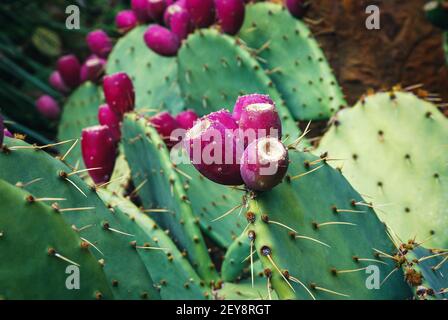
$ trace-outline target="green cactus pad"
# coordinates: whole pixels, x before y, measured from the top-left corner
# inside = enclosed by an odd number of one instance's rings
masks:
[[[90,250],[102,266],[108,280],[112,285],[112,291],[115,297],[121,299],[158,299],[159,295],[153,286],[152,280],[131,243],[134,239],[133,235],[121,226],[119,222],[104,205],[94,190],[87,186],[77,174],[73,174],[70,168],[60,161],[52,157],[41,149],[29,145],[19,140],[6,138],[4,143],[6,146],[0,152],[0,178],[12,184],[18,184],[38,198],[62,198],[67,200],[61,201],[55,201],[65,221],[79,232],[79,236],[91,243]]]
[[[187,260],[181,253],[169,237],[148,215],[144,214],[130,201],[105,190],[100,190],[99,195],[107,205],[113,209],[116,216],[121,222],[121,226],[125,226],[136,235],[136,243],[135,247],[139,254],[160,293],[161,298],[165,300],[174,300],[178,299],[187,300],[194,300],[203,299],[209,296],[204,284],[194,270]]]
[[[128,114],[123,121],[122,132],[123,136],[122,141],[127,159],[131,170],[133,180],[145,209],[146,210],[164,210],[164,212],[155,212],[151,215],[160,226],[168,230],[181,250],[186,250],[190,261],[201,277],[208,281],[217,280],[217,274],[208,254],[206,246],[199,227],[196,222],[189,200],[184,190],[181,180],[170,159],[170,155],[167,148],[155,129],[148,125],[148,120],[135,114]]]
[[[366,269],[370,265],[376,266],[379,271],[378,275],[382,281],[393,268],[393,264],[378,259],[375,249],[391,253],[394,249],[393,243],[388,239],[385,227],[379,220],[372,209],[361,204],[365,201],[348,183],[339,172],[310,154],[295,151],[291,151],[288,174],[283,183],[271,190],[251,197],[247,214],[248,220],[252,222],[247,231],[255,231],[255,247],[266,272],[272,274],[272,284],[280,299],[404,299],[412,295],[403,279],[403,274],[398,270],[378,289],[368,289],[366,284],[370,282]],[[293,277],[304,285],[294,282]],[[290,280],[285,281],[282,274]]]
[[[82,248],[82,241],[77,233],[66,224],[61,215],[57,213],[50,207],[21,189],[0,180],[0,248],[2,260],[0,267],[0,298],[5,299],[32,299],[36,300],[45,299],[112,299],[113,296],[103,271],[94,256],[86,249]],[[80,276],[77,280],[75,272]],[[71,285],[80,287],[69,287]]]
[[[183,101],[180,96],[180,90],[177,81],[177,63],[175,58],[162,57],[149,49],[146,45],[143,38],[147,26],[141,26],[136,28],[120,39],[109,56],[106,71],[107,75],[119,72],[126,72],[131,78],[134,85],[136,96],[136,108],[141,110],[148,109],[158,109],[170,111],[175,114],[182,110],[184,106]]]
[[[343,94],[321,49],[308,28],[303,22],[292,17],[283,6],[272,3],[258,3],[247,7],[247,13],[244,24],[239,35],[246,45],[258,56],[262,66],[270,76],[285,101],[286,105],[295,119],[306,120],[316,120],[327,119],[341,107],[347,105]]]
[[[98,124],[98,120],[97,115],[99,106],[103,100],[100,89],[95,85],[89,82],[87,82],[74,91],[70,96],[64,106],[62,115],[58,130],[57,141],[64,141],[74,139],[80,139],[82,130],[86,127],[92,126]],[[67,162],[75,167],[78,162],[80,168],[84,168],[84,164],[81,151],[80,141],[70,153],[66,159]],[[63,154],[70,148],[71,144],[64,144],[57,149]]]
[[[368,196],[368,200],[378,207],[377,214],[403,241],[416,238],[417,242],[425,241],[425,246],[445,248],[448,244],[448,177],[446,136],[448,136],[448,122],[435,106],[418,98],[410,93],[397,92],[393,93],[381,93],[366,97],[353,108],[342,111],[337,115],[337,122],[324,136],[317,151],[318,153],[327,152],[330,158],[345,159],[330,163],[335,166],[343,164],[343,174],[361,194]]]
[[[221,271],[222,279],[227,282],[232,282],[238,280],[245,273],[245,269],[250,265],[250,259],[246,259],[249,257],[251,248],[246,233],[243,233],[231,244],[226,252],[223,263],[221,267]],[[257,258],[257,255],[252,255],[253,259]]]
[[[223,108],[232,110],[238,96],[253,93],[268,94],[276,103],[279,114],[282,119],[283,130],[285,134],[289,134],[292,138],[297,137],[299,131],[290,114],[274,85],[256,60],[250,56],[249,52],[238,45],[236,40],[213,29],[206,30],[202,29],[189,36],[178,53],[179,69],[179,82],[186,105],[195,110],[200,116]]]
[[[234,283],[224,282],[221,289],[216,292],[216,296],[220,299],[229,300],[278,300],[278,297],[275,291],[270,290],[270,297],[268,291],[267,279],[261,274],[256,276],[253,288],[250,280],[245,280],[238,283]]]
[[[131,172],[125,156],[123,149],[120,144],[119,150],[120,150],[115,162],[114,170],[110,179],[110,183],[106,187],[106,189],[115,193],[122,196],[126,193],[128,187],[131,180]]]

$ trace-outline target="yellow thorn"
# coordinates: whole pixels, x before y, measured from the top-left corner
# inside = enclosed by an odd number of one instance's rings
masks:
[[[94,207],[81,207],[79,208],[66,208],[60,209],[57,211],[62,212],[67,212],[80,211],[84,211],[93,210],[96,208]]]
[[[297,283],[301,285],[308,293],[312,298],[314,300],[316,300],[315,296],[311,293],[311,292],[299,279],[292,276],[290,276],[290,278],[292,281]]]
[[[74,182],[67,178],[63,178],[71,184],[82,194],[87,198],[87,196]]]
[[[291,177],[291,181],[294,180],[298,179],[311,173],[323,167],[325,165],[320,165],[320,166],[313,169],[307,172]]]
[[[348,295],[344,294],[331,290],[321,287],[314,287],[314,289],[318,290],[332,294],[333,294],[345,297],[351,297]]]
[[[243,204],[239,204],[241,205],[238,205],[232,208],[222,215],[217,218],[214,219],[210,222],[214,222],[221,219],[230,214],[237,209],[243,206]]]
[[[325,246],[329,248],[331,248],[331,246],[323,242],[316,239],[310,237],[297,235],[297,236],[294,237],[296,238],[310,240]]]
[[[70,153],[76,145],[77,144],[79,139],[76,139],[74,143],[72,145],[62,157],[60,160],[62,161],[66,160],[65,159]]]
[[[292,286],[289,281],[288,281],[284,275],[275,263],[272,258],[271,255],[267,255],[266,257],[268,258],[271,263],[276,269],[280,274],[285,281],[288,285],[293,291],[294,292],[295,292],[294,288]]]

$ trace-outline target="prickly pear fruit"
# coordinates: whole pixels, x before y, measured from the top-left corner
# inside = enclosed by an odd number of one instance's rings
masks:
[[[118,12],[115,18],[115,23],[117,28],[120,33],[126,33],[136,27],[138,23],[138,20],[136,14],[131,10],[123,10],[119,12]]]
[[[131,0],[131,7],[137,18],[139,22],[144,23],[145,23],[151,20],[150,19],[148,12],[148,0]]]
[[[307,6],[304,0],[286,0],[286,6],[289,12],[295,17],[299,19],[304,17],[303,16],[305,15],[307,8]]]
[[[36,100],[35,105],[38,111],[46,118],[51,120],[55,120],[59,118],[60,113],[60,109],[59,105],[55,99],[48,95],[42,95]]]
[[[100,125],[83,129],[82,132],[81,145],[83,158],[86,168],[89,169],[89,174],[95,183],[96,184],[104,183],[109,181],[111,175],[114,167],[117,148],[108,126]]]
[[[144,40],[147,46],[152,50],[160,55],[165,56],[175,56],[177,53],[180,46],[180,42],[178,36],[168,29],[164,27],[157,25],[151,25],[144,34]]]
[[[147,0],[148,2],[148,13],[151,18],[155,21],[160,22],[162,22],[164,13],[166,9],[167,5],[165,0]]]
[[[115,141],[119,141],[121,137],[120,123],[120,119],[111,109],[108,104],[104,104],[99,107],[98,112],[98,121],[100,125],[105,125],[109,127],[111,135]]]
[[[214,182],[225,185],[241,185],[243,181],[240,173],[239,164],[237,160],[237,137],[233,128],[227,128],[222,122],[215,120],[212,113],[212,117],[206,116],[197,121],[193,127],[187,131],[183,140],[184,147],[189,155],[192,163],[197,170],[203,175]],[[220,114],[217,118],[223,117]]]
[[[79,61],[75,55],[69,54],[59,58],[57,64],[57,69],[64,83],[65,84],[70,87],[73,88],[80,84],[80,71],[81,67]]]
[[[107,61],[105,59],[97,57],[96,55],[93,55],[86,59],[86,60],[81,67],[80,76],[80,78],[81,82],[90,81],[95,82],[99,80],[104,72]]]
[[[151,124],[157,131],[162,138],[169,149],[171,148],[178,142],[177,137],[171,137],[173,131],[180,128],[179,123],[167,112],[162,112],[148,119]]]
[[[53,71],[49,77],[49,82],[52,87],[59,91],[63,93],[65,93],[69,91],[69,89],[62,79],[61,75],[57,70]]]
[[[193,25],[191,21],[191,17],[187,10],[185,8],[181,8],[181,9],[172,13],[170,19],[169,17],[170,28],[173,33],[177,35],[179,39],[183,39],[187,38],[188,34],[192,32],[193,30]],[[172,5],[170,8],[174,6],[176,6],[176,4]]]
[[[280,118],[276,109],[275,104],[267,103],[257,103],[248,105],[242,110],[239,122],[240,133],[244,134],[246,146],[254,140],[262,137],[271,136],[281,140],[282,131],[282,127]]]
[[[106,102],[114,112],[121,120],[124,114],[134,109],[135,101],[135,94],[133,84],[127,73],[120,72],[111,75],[105,76],[103,80],[103,88]]]
[[[245,6],[243,0],[215,0],[216,12],[219,22],[222,31],[226,33],[231,35],[235,35],[240,29],[244,21],[245,11]]]
[[[215,17],[215,11],[214,0],[186,0],[185,4],[187,9],[191,16],[193,22],[195,26],[201,28],[205,28],[213,24]]]
[[[181,11],[186,10],[185,1],[186,0],[179,0],[167,7],[164,14],[164,22],[167,27],[170,27],[170,20],[173,14],[174,14]]]
[[[4,128],[3,133],[4,131],[4,135],[5,137],[14,138],[14,135],[6,128]],[[1,146],[1,142],[0,144]]]
[[[254,141],[245,149],[241,161],[240,173],[245,184],[250,190],[259,191],[263,191],[270,190],[281,182],[287,171],[289,162],[288,151],[280,140],[272,137],[265,137]]]
[[[239,96],[234,107],[233,114],[232,114],[234,119],[238,122],[240,120],[242,111],[249,105],[253,104],[260,103],[274,104],[273,100],[267,95],[257,94],[251,94],[249,95]]]
[[[212,121],[221,123],[225,128],[234,130],[238,129],[238,125],[237,123],[230,112],[224,109],[221,109],[221,110],[214,112],[211,113],[206,116],[208,119]]]
[[[93,31],[88,34],[86,38],[87,44],[91,52],[99,56],[99,57],[106,58],[112,49],[113,45],[111,40],[107,34],[102,30],[98,29]]]
[[[175,119],[177,121],[181,128],[188,130],[194,126],[195,121],[199,118],[197,114],[191,109],[189,109],[178,114]]]

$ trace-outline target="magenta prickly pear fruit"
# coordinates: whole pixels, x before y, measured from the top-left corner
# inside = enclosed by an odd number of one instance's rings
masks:
[[[305,0],[286,0],[286,6],[289,12],[295,17],[299,19],[302,18],[305,14],[307,9],[307,5],[305,4]]]
[[[49,78],[49,82],[52,87],[59,91],[63,93],[65,93],[69,91],[69,89],[65,83],[64,82],[59,72],[57,71],[53,71],[50,76]]]
[[[99,107],[98,112],[98,120],[100,125],[105,125],[109,127],[111,135],[115,141],[119,141],[121,138],[120,122],[120,118],[115,114],[107,104],[104,104]]]
[[[288,151],[280,140],[270,137],[265,137],[254,141],[245,149],[242,157],[240,170],[242,178],[247,188],[254,191],[263,191],[270,190],[281,182],[287,171],[289,163]]]
[[[214,0],[186,0],[185,4],[188,11],[195,26],[201,28],[205,28],[213,24],[215,19],[215,9]]]
[[[118,12],[115,18],[115,23],[117,28],[120,33],[126,33],[128,32],[137,26],[138,22],[137,16],[135,15],[134,11],[130,10],[125,10]]]
[[[55,99],[48,95],[43,95],[37,99],[35,103],[37,110],[46,118],[51,120],[55,120],[59,118],[60,113],[60,109],[59,105]]]
[[[179,12],[183,10],[186,10],[185,0],[180,0],[176,2],[175,2],[167,7],[164,14],[164,22],[167,27],[170,27],[170,21],[171,17],[174,13]]]
[[[216,12],[219,22],[222,31],[226,33],[231,35],[235,35],[240,29],[244,21],[245,11],[245,6],[243,0],[215,0]]]
[[[158,22],[162,22],[163,20],[164,13],[167,7],[167,4],[165,0],[147,0],[148,2],[148,13],[149,15],[153,20]]]
[[[95,169],[93,170],[89,170],[89,174],[95,183],[98,184],[104,183],[109,181],[114,168],[117,149],[117,145],[110,132],[110,127],[100,125],[82,129],[81,148],[84,162],[87,169]]]
[[[105,69],[106,63],[107,63],[105,59],[97,57],[96,55],[93,55],[87,59],[81,67],[80,75],[81,81],[81,82],[90,81],[95,82],[99,80],[103,74]]]
[[[149,119],[150,124],[154,127],[162,138],[169,149],[170,149],[179,142],[175,136],[171,137],[174,130],[181,128],[178,122],[167,112],[161,112],[154,116]]]
[[[223,124],[226,128],[234,130],[238,129],[238,125],[237,123],[230,112],[224,109],[221,109],[221,110],[208,114],[206,117],[211,120]]]
[[[147,46],[152,50],[158,54],[164,56],[175,56],[179,49],[180,45],[180,41],[178,36],[168,29],[164,27],[156,25],[149,26],[144,35],[144,40]]]
[[[237,156],[237,137],[233,128],[227,128],[222,122],[214,120],[213,113],[210,119],[210,115],[206,116],[195,122],[194,126],[187,131],[183,140],[184,147],[187,151],[190,157],[191,162],[200,173],[209,179],[217,183],[225,185],[241,185],[243,182],[240,172],[239,160]],[[215,119],[222,117],[219,114]]]
[[[3,133],[4,131],[4,135],[5,137],[14,138],[14,135],[6,128],[4,128]],[[0,144],[1,146],[1,142]]]
[[[267,95],[257,94],[249,94],[251,95],[239,96],[234,107],[233,114],[233,118],[237,121],[241,120],[240,119],[242,110],[248,106],[248,105],[258,103],[263,103],[274,104],[273,100]]]
[[[170,28],[173,33],[177,35],[179,39],[183,39],[187,38],[188,34],[192,32],[193,30],[193,24],[192,24],[190,15],[186,9],[184,8],[180,8],[182,9],[173,13],[172,14],[169,20],[170,24]],[[172,5],[170,8],[174,6],[176,6],[176,4]]]
[[[135,94],[133,84],[131,80],[127,74],[122,72],[121,72],[110,75],[103,77],[103,89],[106,101],[109,106],[113,111],[119,118],[121,120],[126,112],[130,112],[134,109],[135,101]]]
[[[87,44],[91,52],[102,58],[107,58],[108,55],[112,49],[113,45],[111,40],[107,34],[102,30],[94,30],[88,34],[86,38]]]
[[[194,123],[196,122],[199,117],[198,116],[193,110],[189,109],[178,114],[175,119],[179,123],[180,127],[186,130],[188,130],[193,127]]]
[[[246,146],[253,141],[260,138],[270,136],[281,140],[282,128],[281,121],[277,111],[275,105],[270,103],[257,103],[248,105],[242,110],[239,122],[240,133],[244,135],[244,141]]]
[[[77,87],[80,83],[80,72],[81,66],[76,56],[69,54],[71,55],[66,55],[59,58],[57,64],[57,69],[63,81],[63,83],[72,88]]]
[[[149,15],[148,8],[148,0],[131,0],[131,7],[137,18],[140,23],[145,23],[150,21],[151,19]]]

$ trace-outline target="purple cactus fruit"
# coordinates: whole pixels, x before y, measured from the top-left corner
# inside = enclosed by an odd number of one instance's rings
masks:
[[[287,150],[281,141],[272,137],[266,137],[253,141],[245,150],[242,157],[240,170],[242,178],[248,189],[256,191],[263,191],[270,190],[281,182],[287,171],[289,163],[288,152]]]
[[[4,131],[4,135],[5,137],[14,138],[14,135],[6,128],[4,128],[3,133]],[[0,144],[1,146],[1,142]]]
[[[170,21],[171,17],[174,13],[186,10],[185,0],[179,0],[168,6],[164,14],[164,22],[167,27],[170,27]]]
[[[64,83],[71,88],[77,87],[80,83],[80,71],[81,67],[79,61],[75,55],[69,54],[71,55],[66,55],[59,58],[57,64],[57,69]]]
[[[48,95],[43,95],[36,100],[35,105],[38,111],[46,118],[51,120],[55,120],[59,118],[60,113],[60,109],[59,105],[55,99]]]
[[[99,107],[98,112],[98,120],[100,125],[105,125],[109,127],[110,128],[110,132],[113,139],[118,142],[121,138],[120,121],[119,117],[115,114],[107,104],[104,104]]]
[[[53,71],[50,76],[49,78],[49,82],[52,87],[59,91],[63,93],[65,93],[69,91],[69,89],[64,82],[59,72],[57,71]]]
[[[286,6],[288,10],[291,14],[292,15],[298,19],[303,18],[307,10],[307,6],[305,2],[305,0],[286,0]]]
[[[184,147],[187,151],[190,157],[191,162],[200,173],[209,179],[217,183],[225,185],[241,185],[243,181],[240,174],[239,163],[237,155],[237,137],[233,128],[228,128],[221,122],[213,119],[209,115],[197,120],[192,128],[187,131],[183,140]],[[222,117],[219,114],[215,119]]]
[[[193,110],[189,109],[178,114],[175,119],[179,123],[180,127],[186,130],[189,130],[194,125],[195,121],[199,118],[198,116]]]
[[[184,8],[180,8],[182,9],[173,13],[172,13],[169,20],[170,26],[171,31],[178,36],[179,39],[186,39],[188,35],[189,34],[194,30],[193,25],[191,21],[191,17],[187,10]],[[174,6],[176,6],[176,4],[172,5],[170,8]]]
[[[151,19],[149,15],[148,8],[148,0],[131,0],[131,7],[137,18],[140,23],[145,23],[150,21]]]
[[[165,0],[147,0],[148,2],[148,13],[151,18],[155,21],[161,23],[163,20],[164,13],[167,7],[167,4]]]
[[[180,45],[180,41],[178,36],[168,29],[164,27],[157,25],[151,25],[145,32],[144,36],[144,40],[147,46],[152,50],[158,54],[164,56],[175,56],[179,49]]]
[[[201,28],[205,28],[213,24],[215,19],[215,9],[214,0],[186,0],[185,4],[188,11],[195,26]]]
[[[100,125],[98,126],[89,127],[82,130],[81,146],[84,163],[87,169],[96,169],[94,170],[90,170],[89,173],[95,184],[101,184],[109,181],[114,168],[117,149],[117,145],[110,132],[110,127]]]
[[[107,103],[113,111],[119,118],[121,120],[126,112],[130,112],[134,109],[135,101],[135,94],[133,84],[131,80],[127,74],[122,72],[121,72],[110,75],[103,77],[103,88],[105,99]]]
[[[230,112],[224,109],[215,112],[213,112],[207,115],[207,118],[213,121],[215,121],[219,122],[225,126],[226,128],[234,130],[238,129],[238,125]]]
[[[169,149],[170,149],[179,142],[172,134],[174,130],[181,128],[178,122],[167,112],[161,112],[154,116],[149,119],[149,121],[153,127],[154,127],[162,138]]]
[[[239,96],[234,107],[233,114],[233,118],[238,122],[240,119],[242,110],[248,106],[248,105],[258,103],[263,103],[274,104],[273,100],[267,95],[257,94],[249,94],[251,95]]]
[[[231,35],[235,35],[240,29],[244,21],[245,13],[245,5],[243,0],[215,0],[216,12],[219,22],[222,31],[226,33]]]
[[[281,140],[282,127],[280,118],[274,104],[268,103],[255,103],[247,106],[242,110],[239,122],[240,134],[245,135],[240,137],[244,142],[244,146],[246,146],[255,140],[263,137],[270,136]]]
[[[137,26],[138,22],[138,20],[136,14],[131,10],[124,10],[119,12],[118,12],[115,18],[115,23],[117,28],[120,33],[126,33],[128,32]]]
[[[87,59],[81,67],[80,76],[81,82],[90,81],[95,82],[99,80],[103,74],[105,70],[105,67],[107,62],[105,59],[97,57],[96,55],[92,55]]]
[[[86,40],[88,46],[91,52],[102,58],[107,58],[108,55],[112,49],[113,45],[111,40],[107,34],[102,30],[98,29],[91,32],[87,35]]]

